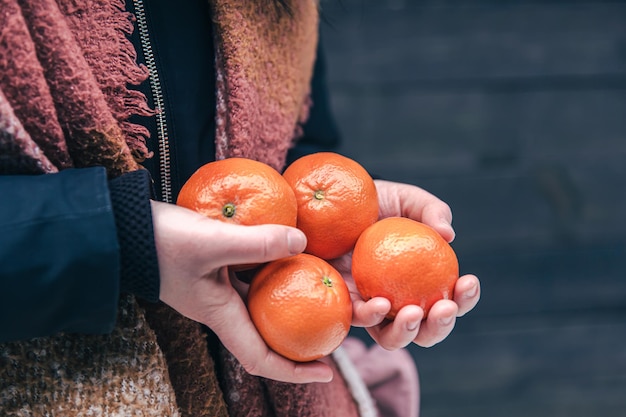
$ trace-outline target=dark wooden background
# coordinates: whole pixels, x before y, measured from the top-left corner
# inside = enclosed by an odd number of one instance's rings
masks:
[[[626,119],[626,1],[504,1],[322,0],[323,38],[326,45],[332,103],[345,139],[343,151],[385,178],[422,185],[452,205],[457,238],[454,243],[463,273],[477,273],[483,285],[483,299],[471,314],[459,320],[453,334],[441,344],[429,349],[410,347],[420,369],[422,417],[482,416],[532,417],[626,417]]]

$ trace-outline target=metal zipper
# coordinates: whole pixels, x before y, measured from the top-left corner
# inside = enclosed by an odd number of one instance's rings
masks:
[[[149,79],[152,92],[154,105],[157,112],[156,117],[159,154],[159,161],[161,180],[161,188],[162,200],[168,203],[172,203],[172,189],[171,178],[170,153],[165,110],[164,98],[160,80],[157,70],[155,55],[150,41],[146,16],[144,4],[143,0],[133,0],[139,33],[140,40],[143,51],[144,59],[150,75]]]

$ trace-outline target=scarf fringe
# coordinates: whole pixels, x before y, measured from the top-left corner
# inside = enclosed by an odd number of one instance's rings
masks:
[[[157,113],[149,107],[145,95],[139,91],[127,87],[139,85],[149,77],[148,67],[137,63],[137,53],[128,37],[134,30],[134,16],[125,10],[125,0],[93,0],[86,2],[82,8],[78,8],[73,0],[63,0],[59,2],[70,24],[70,28],[75,35],[78,43],[83,51],[87,63],[91,68],[95,78],[103,93],[107,104],[113,116],[117,120],[130,151],[136,161],[141,162],[154,155],[147,147],[149,132],[144,126],[129,121],[132,115],[145,116],[152,116]],[[85,8],[89,8],[89,13],[82,13]]]
[[[86,60],[77,38],[70,30],[68,21],[63,15],[57,3],[53,0],[24,0],[20,3],[23,15],[29,26],[39,60],[44,64],[44,73],[54,100],[59,122],[65,133],[65,139],[71,156],[78,167],[89,166],[97,164],[106,166],[112,177],[138,168],[123,137],[121,129],[109,109],[104,96]],[[91,36],[96,36],[97,28],[91,27],[86,32]],[[102,56],[106,56],[106,51],[101,51]]]

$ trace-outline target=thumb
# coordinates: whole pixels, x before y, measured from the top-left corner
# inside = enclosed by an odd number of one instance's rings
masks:
[[[293,227],[272,224],[251,226],[224,224],[225,239],[222,240],[224,256],[222,258],[224,265],[232,265],[258,263],[263,263],[300,253],[305,249],[307,241],[304,233]]]

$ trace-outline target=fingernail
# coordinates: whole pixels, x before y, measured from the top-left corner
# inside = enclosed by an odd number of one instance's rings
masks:
[[[472,298],[476,296],[478,290],[478,286],[476,285],[474,285],[474,286],[465,292],[465,297],[468,298]]]
[[[406,327],[408,331],[415,331],[418,327],[420,323],[419,321],[413,321],[407,323]]]
[[[308,382],[312,382],[327,383],[333,381],[334,375],[332,369],[329,369],[327,365],[321,366],[315,366],[312,368],[306,365],[297,364],[295,368],[295,374],[299,379],[303,379]]]
[[[449,326],[452,322],[454,318],[455,317],[450,316],[450,317],[439,318],[439,324],[442,326]]]
[[[442,225],[440,226],[449,230],[450,236],[449,242],[451,242],[453,241],[455,237],[455,233],[454,229],[450,223],[446,221],[442,221],[440,224]]]
[[[332,381],[334,377],[334,375],[331,371],[330,373],[319,378],[318,382],[324,383],[328,383]]]
[[[288,249],[291,254],[296,254],[301,253],[305,249],[306,245],[306,237],[301,231],[297,230],[289,230],[287,237]]]

